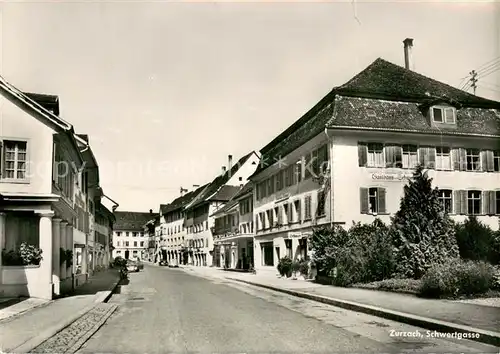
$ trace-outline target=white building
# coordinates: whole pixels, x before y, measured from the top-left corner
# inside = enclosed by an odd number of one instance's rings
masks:
[[[307,257],[307,241],[315,224],[334,223],[350,226],[354,222],[370,223],[377,217],[388,223],[391,215],[398,211],[404,185],[417,163],[423,163],[439,189],[443,205],[454,220],[463,220],[468,215],[474,215],[495,230],[499,228],[500,202],[500,103],[475,96],[381,59],[377,60],[345,84],[335,88],[298,121],[261,150],[263,161],[274,161],[267,165],[261,165],[251,179],[254,183],[254,213],[256,218],[255,267],[275,267],[280,258],[287,255],[293,258]],[[405,50],[407,64],[411,63],[410,50]],[[412,41],[408,39],[405,43],[405,49],[410,49]]]
[[[116,211],[114,213],[116,220],[113,229],[113,258],[120,257],[127,259],[143,259],[148,252],[149,239],[144,230],[144,226],[149,220],[153,219],[157,216],[151,209],[149,213],[140,212]]]

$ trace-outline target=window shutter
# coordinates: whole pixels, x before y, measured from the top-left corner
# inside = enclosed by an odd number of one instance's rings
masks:
[[[379,188],[377,189],[378,205],[378,213],[386,213],[386,192],[384,188]]]
[[[460,147],[459,152],[460,170],[463,171],[467,170],[466,169],[466,150]]]
[[[453,190],[453,198],[454,208],[453,212],[456,214],[461,214],[461,195],[459,190],[455,190],[454,192]]]
[[[435,169],[436,163],[436,149],[433,147],[428,147],[427,149],[428,159],[427,164],[428,162],[428,168],[433,169]]]
[[[451,151],[452,157],[452,166],[454,170],[459,171],[460,169],[460,158],[459,149],[454,149]]]
[[[369,203],[368,199],[369,197],[368,192],[368,188],[360,188],[360,213],[363,214],[368,214],[369,210]]]
[[[283,215],[282,208],[280,205],[278,208],[277,215],[278,213],[277,217],[277,221],[279,225],[282,225],[283,223]]]
[[[418,152],[419,158],[419,162],[422,166],[426,167],[426,161],[428,161],[428,153],[427,148],[422,147],[417,150],[419,150]]]
[[[486,160],[486,169],[484,169],[484,171],[493,172],[494,170],[494,152],[490,150],[486,151],[485,152],[483,162]]]
[[[4,142],[0,141],[0,177],[2,176],[3,168],[2,161],[3,163],[3,143]]]
[[[465,215],[467,215],[468,210],[467,205],[468,207],[467,198],[467,191],[465,190],[461,190],[460,193],[460,203],[461,205],[460,214]]]
[[[359,143],[358,146],[358,162],[360,167],[365,167],[367,164],[367,158],[368,152],[367,145],[363,143]]]
[[[491,210],[490,199],[491,191],[483,191],[482,196],[483,214],[486,215],[490,215],[492,214]]]
[[[288,205],[288,211],[287,215],[288,223],[293,222],[293,205],[294,204],[290,203]]]
[[[489,206],[489,210],[491,215],[493,215],[500,214],[500,210],[497,210],[496,205],[497,207],[496,198],[496,191],[490,191],[489,194],[489,202],[488,200]]]
[[[385,155],[385,159],[386,167],[391,168],[389,167],[394,167],[395,163],[395,146],[386,146],[384,149]]]
[[[481,171],[487,171],[487,151],[481,151],[480,153],[481,167]]]

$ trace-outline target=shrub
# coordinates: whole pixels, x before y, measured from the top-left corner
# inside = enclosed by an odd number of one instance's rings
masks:
[[[344,247],[349,239],[349,235],[347,231],[337,224],[333,226],[325,226],[314,228],[311,243],[313,251],[312,260],[315,263],[318,275],[327,275],[332,269],[336,267],[336,263],[337,253],[340,248]]]
[[[309,273],[309,263],[306,261],[304,260],[300,262],[299,267],[299,273],[304,277],[308,277]]]
[[[475,295],[484,293],[493,287],[494,282],[495,270],[493,266],[487,263],[480,261],[465,261],[458,259],[450,260],[443,264],[436,264],[429,269],[422,279],[419,294],[426,297],[436,298],[449,297],[456,297],[462,295]]]
[[[65,250],[65,256],[66,264],[66,268],[70,268],[73,264],[73,251],[71,250]]]
[[[127,263],[127,260],[119,256],[120,257],[116,257],[112,262],[112,267],[115,268],[121,268],[126,267]]]
[[[2,251],[2,264],[6,266],[19,266],[23,265],[23,259],[22,259],[20,254],[18,251],[12,250],[6,251],[8,250],[4,249]]]
[[[292,259],[286,256],[279,260],[277,268],[280,275],[283,276],[287,276],[287,277],[291,276],[292,268]]]
[[[478,220],[476,216],[471,216],[462,223],[458,223],[455,228],[457,241],[461,258],[471,260],[486,261],[494,264],[499,262],[496,236],[498,235],[489,227]]]
[[[393,278],[391,279],[386,279],[381,281],[377,281],[368,283],[362,283],[354,284],[353,287],[368,289],[396,292],[410,293],[414,294],[418,293],[420,287],[421,281],[413,279],[397,279]]]
[[[444,211],[438,197],[438,188],[432,188],[432,179],[423,171],[423,167],[419,165],[414,172],[413,177],[404,188],[404,194],[400,203],[400,208],[392,219],[390,235],[394,248],[396,271],[400,277],[417,279],[423,276],[433,264],[439,264],[458,257],[459,253],[453,223],[449,217]]]
[[[42,250],[34,245],[30,245],[25,242],[23,242],[20,246],[20,255],[23,261],[24,266],[25,265],[39,265],[42,259],[43,259],[42,254]]]
[[[298,261],[293,261],[291,265],[291,270],[294,276],[296,276],[300,269],[300,262]]]

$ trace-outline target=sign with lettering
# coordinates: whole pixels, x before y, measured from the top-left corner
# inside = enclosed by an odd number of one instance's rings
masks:
[[[288,238],[301,238],[308,237],[312,236],[312,232],[289,232],[288,234]]]
[[[383,172],[381,173],[372,173],[371,178],[372,176],[372,180],[383,181],[405,182],[414,176],[410,173],[404,172]]]

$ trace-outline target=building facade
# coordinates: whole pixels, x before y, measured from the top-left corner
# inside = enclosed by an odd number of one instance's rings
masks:
[[[184,207],[190,203],[195,197],[205,189],[209,185],[205,185],[190,191],[181,188],[181,196],[177,198],[169,204],[160,206],[160,225],[158,247],[160,254],[159,260],[165,260],[170,264],[177,265],[189,263],[189,253],[186,240],[187,232],[185,222],[185,214]]]
[[[139,212],[115,211],[114,214],[116,221],[113,228],[113,258],[120,257],[127,259],[143,259],[148,252],[149,239],[144,230],[144,226],[149,220],[154,219],[157,215],[151,209],[149,213]]]
[[[0,151],[2,159],[0,179],[0,242],[2,249],[0,268],[0,292],[2,296],[26,296],[50,299],[74,288],[74,226],[81,222],[78,212],[79,201],[86,199],[84,182],[82,178],[84,159],[79,148],[72,125],[59,117],[59,103],[58,96],[24,93],[1,78],[0,86],[2,117],[1,116]],[[20,248],[24,245],[32,246],[41,252],[41,259],[36,261],[36,255],[29,261],[30,265],[19,265]]]
[[[254,266],[254,239],[253,204],[253,190],[252,183],[248,182],[225,206],[214,213],[214,242],[215,246],[214,251],[214,266],[218,267],[238,269],[249,269]]]
[[[256,169],[258,165],[260,157],[256,152],[253,151],[240,159],[237,163],[233,165],[232,156],[228,155],[228,168],[223,167],[222,174],[216,178],[185,207],[185,227],[187,231],[188,263],[197,266],[212,266],[214,255],[214,242],[213,237],[214,219],[212,215],[226,204],[240,189],[244,185],[248,182],[248,178]]]
[[[308,240],[315,226],[323,224],[340,224],[349,227],[354,222],[370,223],[377,217],[388,223],[391,217],[398,209],[405,185],[417,164],[422,163],[438,189],[443,207],[456,220],[463,220],[468,215],[474,215],[495,230],[499,228],[500,199],[500,103],[475,96],[379,58],[348,82],[334,89],[295,123],[261,150],[262,160],[275,162],[261,165],[251,179],[254,184],[255,250],[255,266],[264,268],[277,265],[278,260],[286,255],[293,259],[308,258],[309,249]],[[405,45],[411,45],[411,40],[406,40]]]

